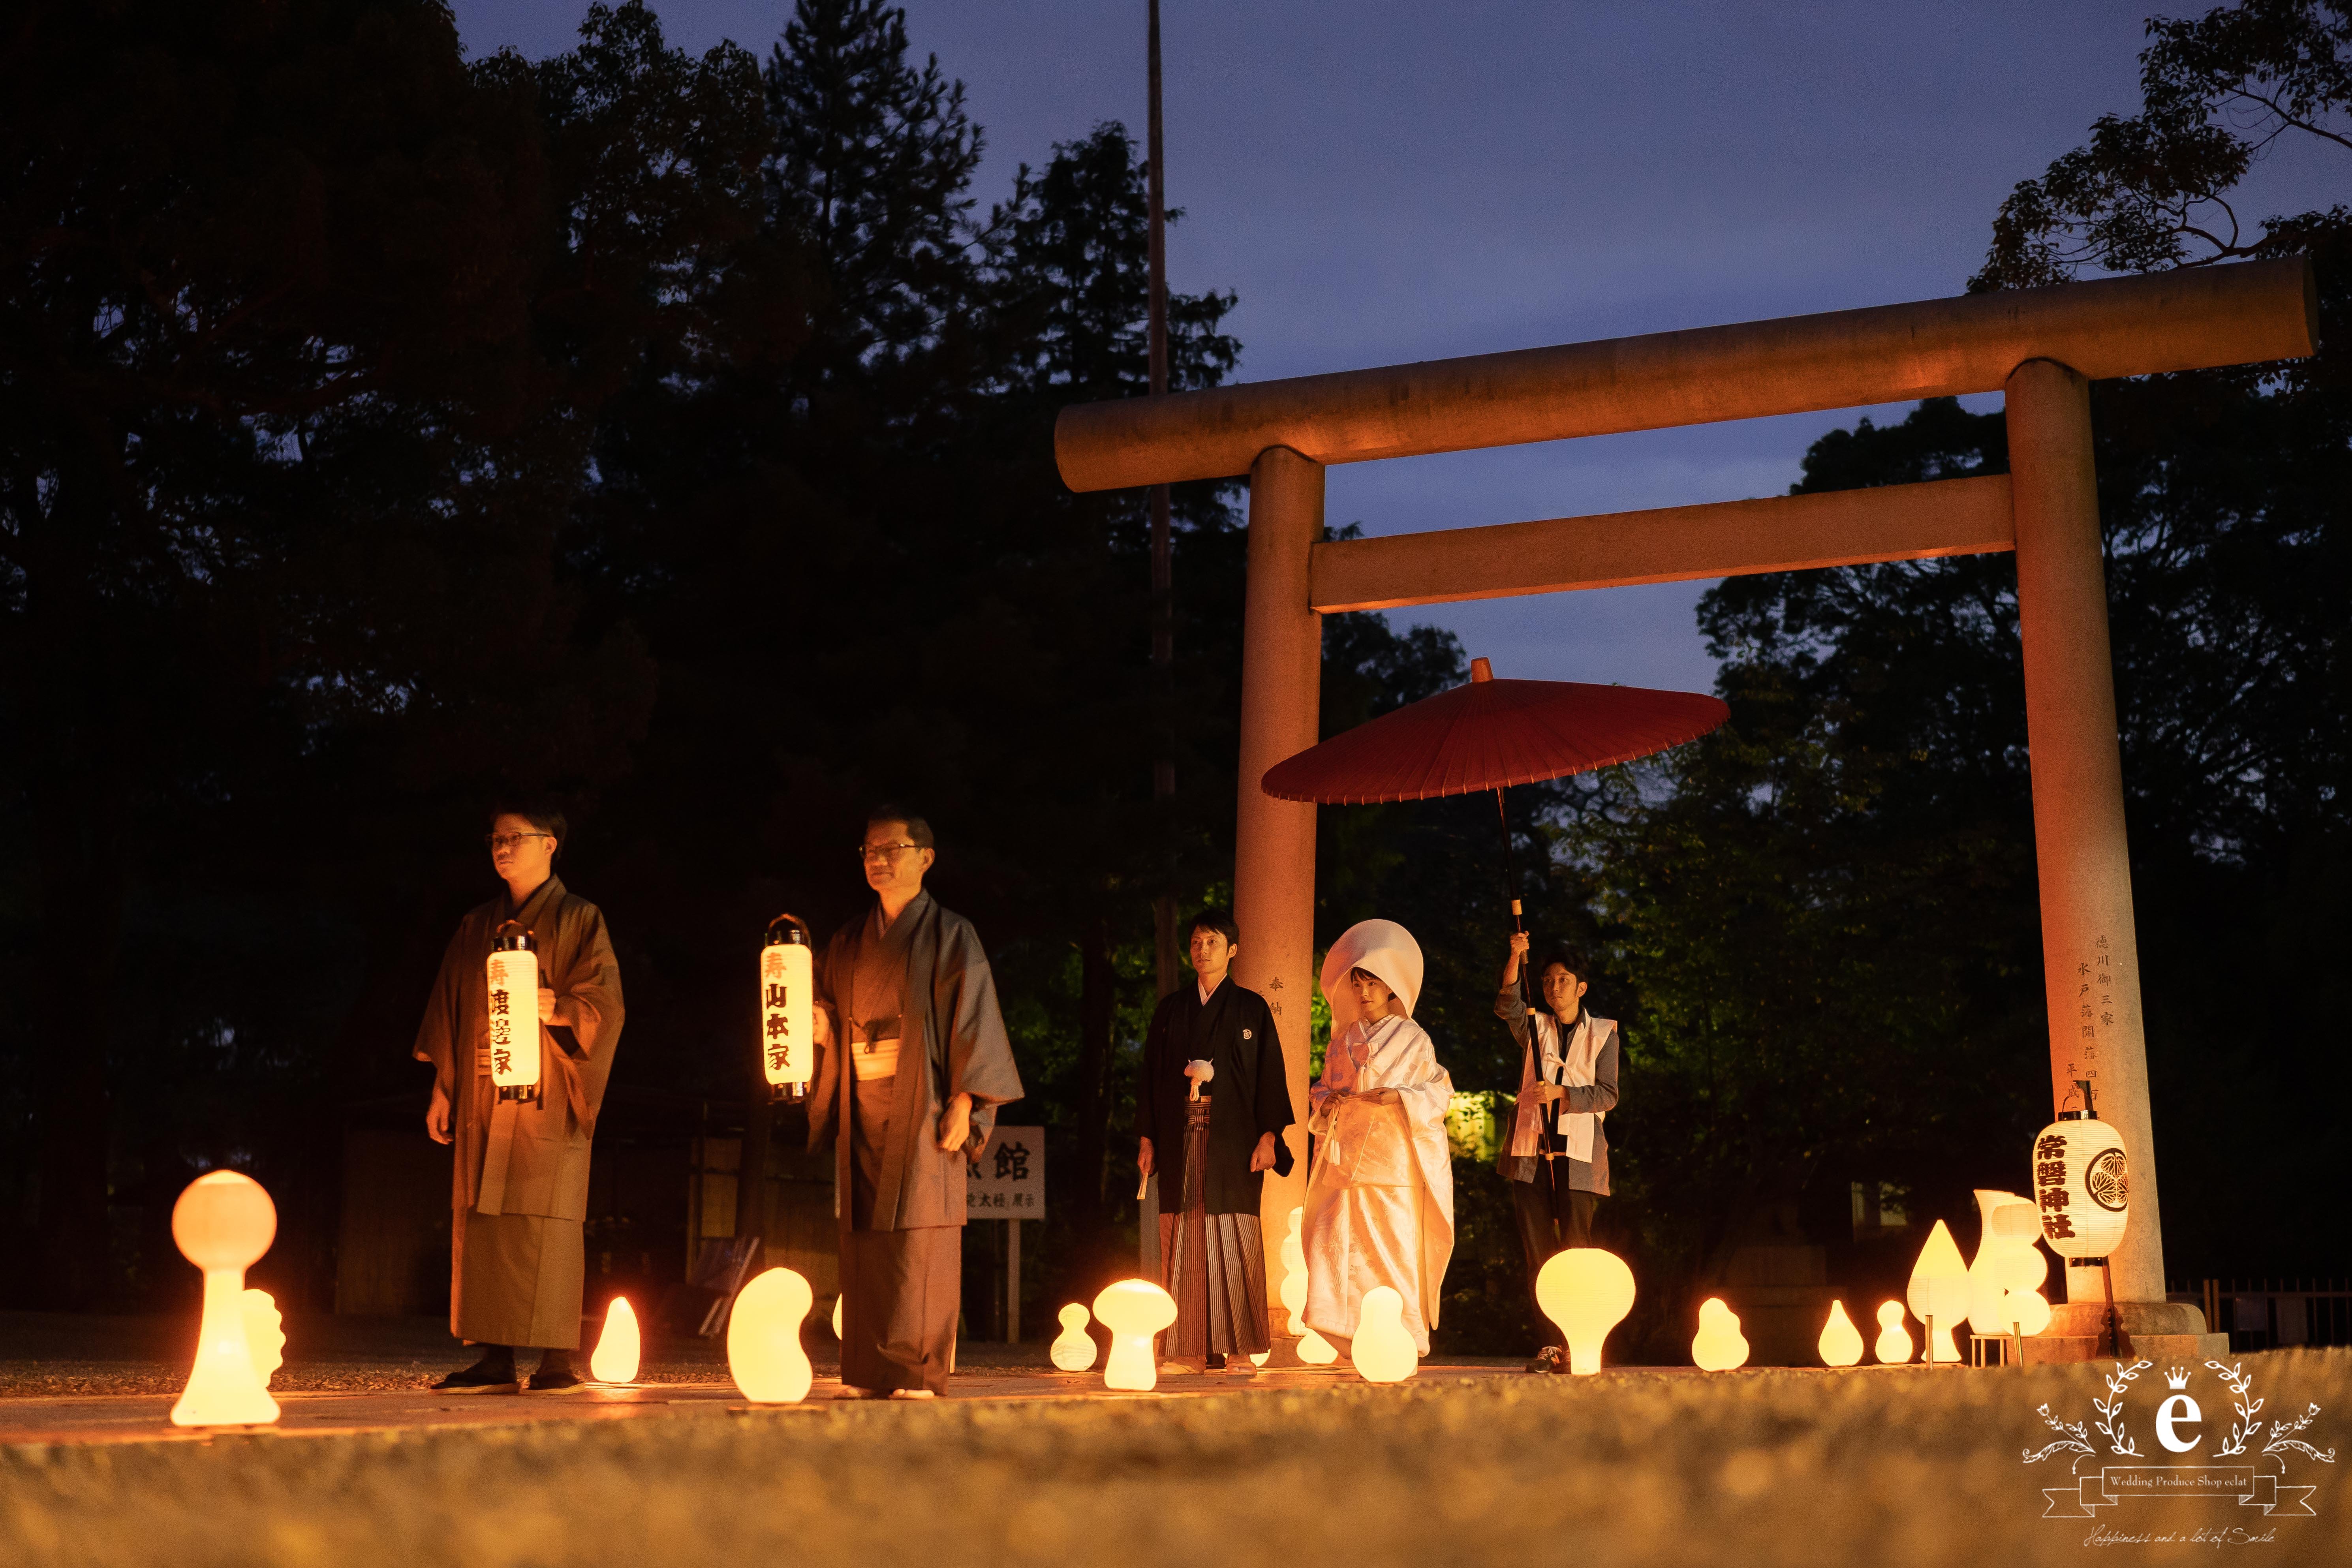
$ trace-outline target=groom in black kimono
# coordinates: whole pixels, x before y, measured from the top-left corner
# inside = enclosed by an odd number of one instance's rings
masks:
[[[1160,1176],[1160,1279],[1178,1303],[1179,1318],[1165,1338],[1169,1359],[1207,1370],[1223,1370],[1230,1357],[1267,1352],[1271,1342],[1260,1215],[1262,1173],[1270,1168],[1287,1174],[1291,1157],[1281,1132],[1294,1121],[1281,1046],[1267,1003],[1227,978],[1240,932],[1228,911],[1203,910],[1192,922],[1188,949],[1197,979],[1160,1002],[1147,1037],[1137,1093],[1139,1172]]]

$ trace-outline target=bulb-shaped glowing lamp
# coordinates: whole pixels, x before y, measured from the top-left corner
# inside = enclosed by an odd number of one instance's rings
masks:
[[[240,1293],[247,1342],[257,1374],[265,1389],[283,1363],[283,1349],[286,1342],[282,1316],[269,1292],[249,1287]]]
[[[1141,1279],[1126,1279],[1104,1288],[1093,1302],[1093,1314],[1111,1333],[1112,1341],[1104,1373],[1106,1388],[1146,1393],[1156,1386],[1157,1366],[1152,1337],[1174,1322],[1179,1311],[1171,1296],[1160,1287]]]
[[[782,913],[769,925],[760,961],[762,1070],[773,1101],[797,1104],[806,1099],[814,1059],[813,955],[808,927],[797,916]]]
[[[1060,1310],[1059,1320],[1063,1330],[1050,1346],[1050,1356],[1055,1367],[1063,1372],[1080,1373],[1090,1369],[1097,1352],[1096,1342],[1087,1330],[1091,1318],[1088,1310],[1084,1304],[1069,1303]]]
[[[729,1321],[727,1345],[730,1376],[748,1400],[761,1404],[793,1404],[803,1399],[813,1383],[813,1367],[801,1343],[801,1327],[814,1301],[808,1280],[789,1268],[772,1268],[753,1279],[739,1292]]]
[[[1967,1267],[1944,1220],[1937,1220],[1915,1265],[1906,1291],[1908,1310],[1929,1328],[1927,1357],[1931,1363],[1957,1363],[1959,1355],[1951,1332],[1969,1310],[1969,1285]]]
[[[1751,1349],[1740,1331],[1739,1319],[1722,1300],[1710,1297],[1701,1304],[1697,1331],[1692,1344],[1693,1363],[1703,1371],[1734,1370],[1746,1363]]]
[[[1905,1307],[1900,1301],[1887,1300],[1877,1310],[1877,1321],[1881,1326],[1874,1348],[1877,1360],[1885,1364],[1905,1364],[1910,1362],[1915,1345],[1905,1323]]]
[[[1835,1367],[1853,1366],[1860,1363],[1866,1348],[1861,1335],[1843,1307],[1842,1300],[1833,1300],[1818,1342],[1818,1350],[1824,1365]]]
[[[2038,1335],[2048,1327],[2053,1316],[2051,1305],[2035,1290],[2009,1291],[2004,1297],[2000,1313],[2004,1325],[2001,1331],[2022,1337]]]
[[[1635,1298],[1635,1279],[1623,1261],[1603,1248],[1567,1248],[1548,1259],[1538,1275],[1536,1295],[1545,1313],[1559,1329],[1569,1347],[1571,1373],[1588,1374],[1599,1372],[1606,1336],[1629,1312]]]
[[[1382,1285],[1367,1291],[1361,1299],[1357,1332],[1350,1342],[1350,1358],[1358,1373],[1370,1383],[1395,1383],[1412,1376],[1418,1365],[1416,1342],[1402,1322],[1402,1296],[1391,1287]]]
[[[170,1414],[173,1425],[185,1426],[268,1424],[278,1419],[279,1408],[269,1394],[247,1332],[248,1306],[244,1298],[243,1272],[267,1252],[275,1234],[275,1208],[266,1191],[250,1178],[232,1171],[214,1171],[197,1178],[180,1194],[173,1213],[173,1236],[184,1256],[205,1274],[204,1305],[197,1350],[188,1384]]]
[[[540,1094],[541,1027],[539,1011],[540,970],[532,933],[513,921],[506,921],[494,935],[493,949],[487,962],[489,1054],[492,1078],[499,1100],[535,1101]]]
[[[626,1384],[634,1383],[640,1368],[641,1339],[637,1317],[625,1297],[615,1297],[610,1302],[601,1332],[590,1363],[593,1378],[607,1384]]]

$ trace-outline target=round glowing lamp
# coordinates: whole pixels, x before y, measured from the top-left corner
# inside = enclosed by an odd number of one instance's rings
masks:
[[[173,1426],[193,1426],[269,1424],[278,1419],[279,1408],[269,1394],[247,1331],[248,1307],[244,1298],[244,1271],[265,1254],[275,1236],[275,1208],[267,1192],[250,1178],[232,1171],[214,1171],[195,1179],[180,1195],[173,1210],[172,1230],[180,1251],[204,1273],[205,1288],[198,1344],[189,1380],[170,1415]]]
[[[630,1384],[636,1379],[641,1361],[641,1336],[636,1316],[625,1297],[615,1296],[610,1303],[596,1346],[591,1357],[591,1374],[599,1382],[609,1384]]]
[[[1967,1316],[1969,1305],[1969,1272],[1947,1224],[1937,1219],[1915,1264],[1906,1292],[1908,1310],[1927,1326],[1927,1357],[1930,1363],[1957,1363],[1959,1358],[1952,1330]]]
[[[1710,1297],[1700,1305],[1698,1329],[1692,1344],[1693,1363],[1703,1371],[1734,1370],[1746,1363],[1751,1348],[1740,1331],[1739,1319],[1722,1300]]]
[[[800,1329],[814,1301],[808,1280],[791,1268],[772,1268],[754,1278],[738,1294],[729,1320],[727,1347],[730,1376],[748,1400],[761,1404],[793,1404],[804,1398],[813,1382],[813,1367],[801,1343]]]
[[[1565,1249],[1548,1259],[1538,1275],[1536,1295],[1545,1313],[1559,1327],[1569,1347],[1571,1373],[1588,1374],[1599,1372],[1606,1336],[1629,1313],[1636,1294],[1633,1276],[1623,1261],[1603,1248],[1586,1247]]]
[[[1357,1331],[1350,1342],[1350,1358],[1358,1373],[1370,1383],[1398,1383],[1412,1375],[1418,1367],[1418,1352],[1413,1338],[1402,1323],[1402,1298],[1395,1289],[1382,1284],[1366,1292],[1361,1300]]]
[[[797,917],[785,912],[769,924],[760,960],[762,1068],[773,1102],[798,1103],[806,1100],[814,1065],[814,963],[809,927]]]
[[[1907,1364],[1911,1359],[1915,1346],[1906,1325],[1906,1312],[1903,1302],[1889,1300],[1881,1304],[1876,1315],[1881,1328],[1874,1348],[1877,1360],[1885,1364]]]
[[[1157,1363],[1153,1351],[1153,1337],[1174,1322],[1179,1311],[1171,1296],[1160,1287],[1146,1280],[1131,1279],[1108,1285],[1093,1301],[1093,1314],[1111,1333],[1111,1347],[1103,1370],[1106,1388],[1146,1393],[1156,1386]]]
[[[1862,1336],[1839,1300],[1833,1301],[1818,1341],[1818,1351],[1825,1366],[1853,1367],[1860,1363],[1865,1349]]]
[[[1058,1315],[1062,1330],[1050,1346],[1050,1356],[1055,1367],[1063,1372],[1082,1373],[1091,1368],[1097,1353],[1097,1344],[1087,1330],[1091,1318],[1088,1309],[1081,1303],[1070,1303],[1062,1308]]]
[[[539,1015],[540,972],[532,933],[511,920],[499,926],[487,963],[490,1074],[499,1101],[535,1102],[540,1097],[542,1073],[541,1021]]]

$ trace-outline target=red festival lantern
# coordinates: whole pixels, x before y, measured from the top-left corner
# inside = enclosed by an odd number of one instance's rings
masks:
[[[539,1002],[540,978],[533,935],[511,920],[498,927],[488,963],[488,1047],[490,1073],[499,1101],[536,1102],[540,1099],[542,1072]]]
[[[760,963],[762,1067],[774,1102],[800,1103],[808,1094],[814,1062],[814,959],[809,929],[796,915],[780,914],[768,927]]]

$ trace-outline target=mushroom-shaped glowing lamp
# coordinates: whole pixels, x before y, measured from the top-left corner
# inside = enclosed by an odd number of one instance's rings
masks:
[[[1357,1332],[1350,1342],[1350,1358],[1358,1373],[1370,1383],[1395,1383],[1412,1376],[1417,1368],[1418,1353],[1414,1340],[1402,1323],[1402,1298],[1392,1287],[1382,1285],[1367,1291],[1361,1299]]]
[[[286,1341],[282,1316],[269,1292],[249,1287],[240,1293],[247,1342],[257,1377],[265,1389],[283,1362],[283,1350]]]
[[[639,1371],[641,1356],[641,1338],[637,1318],[625,1297],[616,1296],[610,1301],[599,1339],[591,1359],[591,1373],[596,1381],[609,1384],[626,1384],[634,1383]]]
[[[1746,1363],[1751,1349],[1740,1331],[1739,1319],[1720,1298],[1708,1298],[1700,1306],[1698,1329],[1692,1344],[1693,1363],[1703,1371],[1734,1370]]]
[[[1833,1300],[1818,1342],[1818,1350],[1824,1365],[1835,1367],[1853,1366],[1860,1363],[1865,1349],[1862,1337],[1840,1300]]]
[[[1185,1077],[1192,1080],[1188,1091],[1188,1100],[1197,1100],[1201,1098],[1202,1086],[1213,1079],[1213,1064],[1206,1059],[1192,1059],[1187,1062],[1183,1071]]]
[[[1905,1322],[1906,1314],[1904,1306],[1900,1301],[1887,1300],[1877,1310],[1877,1320],[1881,1327],[1874,1346],[1876,1358],[1883,1364],[1908,1364],[1915,1346]]]
[[[1969,1286],[1967,1268],[1945,1221],[1937,1220],[1915,1265],[1906,1291],[1908,1310],[1927,1325],[1928,1331],[1927,1355],[1930,1363],[1957,1363],[1959,1357],[1951,1331],[1969,1312]]]
[[[800,1329],[814,1303],[814,1293],[806,1279],[793,1269],[778,1267],[764,1271],[740,1289],[728,1321],[727,1347],[730,1376],[748,1400],[761,1404],[795,1404],[805,1396],[813,1382],[813,1367],[801,1343]]]
[[[1602,1351],[1608,1333],[1628,1314],[1635,1298],[1635,1283],[1631,1271],[1622,1259],[1602,1248],[1585,1247],[1562,1250],[1546,1261],[1538,1276],[1536,1294],[1545,1314],[1558,1325],[1568,1343],[1571,1373],[1591,1374],[1601,1369]]]
[[[1079,1373],[1090,1369],[1097,1352],[1096,1342],[1087,1330],[1091,1318],[1088,1310],[1084,1304],[1071,1303],[1060,1309],[1059,1319],[1063,1330],[1050,1346],[1051,1360],[1058,1370]]]
[[[266,1191],[250,1178],[233,1171],[213,1171],[194,1180],[175,1202],[171,1226],[181,1252],[205,1274],[204,1302],[197,1351],[189,1380],[170,1415],[174,1426],[192,1426],[268,1424],[278,1420],[280,1409],[268,1393],[247,1334],[247,1307],[244,1298],[244,1271],[265,1254],[275,1236],[275,1208]]]
[[[760,959],[761,1048],[763,1073],[773,1101],[798,1104],[807,1097],[814,1057],[813,956],[808,926],[797,917],[781,913],[769,926]]]
[[[1157,1367],[1152,1342],[1154,1335],[1174,1322],[1179,1311],[1171,1295],[1147,1280],[1130,1279],[1105,1287],[1093,1302],[1093,1315],[1111,1332],[1112,1342],[1103,1374],[1106,1388],[1146,1393],[1156,1386]]]
[[[541,1028],[539,1012],[540,972],[533,934],[513,921],[503,922],[494,934],[493,950],[487,961],[488,1029],[491,1076],[499,1100],[533,1102],[540,1098],[541,1077]]]

